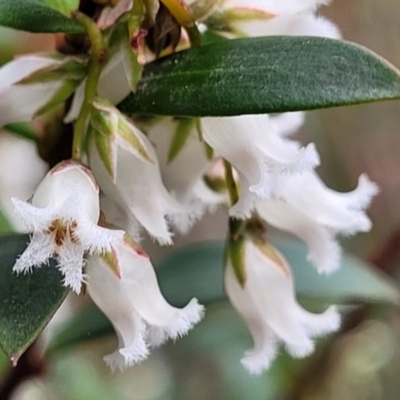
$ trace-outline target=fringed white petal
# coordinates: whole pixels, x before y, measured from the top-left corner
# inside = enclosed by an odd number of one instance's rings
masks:
[[[83,247],[91,254],[96,253],[108,252],[112,247],[122,243],[124,234],[124,231],[105,228],[97,225],[92,222],[87,218],[80,216],[79,223],[75,229],[76,235]]]
[[[49,258],[53,255],[54,251],[54,243],[53,238],[39,231],[34,233],[28,246],[25,250],[19,257],[13,267],[13,272],[20,273],[26,273],[31,272],[33,267],[39,267],[43,264],[47,262]]]
[[[59,247],[57,252],[59,264],[58,267],[60,271],[64,276],[63,280],[64,286],[71,288],[76,294],[80,294],[82,283],[85,283],[85,277],[83,273],[83,269],[84,261],[83,263],[84,249],[82,246],[74,244],[68,238],[63,244],[63,245]]]
[[[317,315],[306,311],[296,302],[292,278],[288,267],[284,259],[276,251],[276,255],[280,258],[280,264],[263,254],[257,246],[248,240],[245,250],[246,280],[243,288],[238,282],[229,261],[225,274],[225,284],[228,295],[232,303],[249,325],[254,341],[254,347],[244,358],[243,363],[251,372],[258,373],[269,366],[275,355],[277,340],[283,341],[289,353],[296,357],[304,357],[313,351],[314,345],[312,337],[338,329],[340,322],[339,316],[334,308],[328,309],[325,313]]]
[[[278,349],[278,340],[276,334],[269,328],[263,315],[253,303],[247,292],[241,288],[234,273],[232,268],[228,267],[225,272],[225,288],[232,304],[245,321],[252,336],[254,345],[252,349],[246,351],[244,356],[241,361],[244,366],[253,374],[258,375],[264,370],[268,369],[276,357]]]
[[[90,150],[90,163],[99,184],[106,196],[124,210],[125,215],[132,214],[149,233],[163,245],[172,243],[172,235],[169,230],[166,218],[172,220],[181,219],[183,225],[187,226],[192,222],[193,216],[189,213],[193,210],[178,203],[167,191],[162,182],[156,155],[150,141],[132,125],[154,163],[137,157],[122,147],[118,147],[118,155],[116,177],[116,183],[114,184],[105,168],[93,143]]]
[[[175,339],[186,334],[202,317],[203,313],[203,307],[199,305],[196,299],[192,299],[187,306],[181,309],[171,306],[165,299],[162,294],[158,285],[157,278],[153,267],[148,257],[144,255],[137,253],[125,246],[117,246],[118,254],[122,268],[121,279],[126,287],[129,287],[130,296],[135,307],[141,316],[148,324],[163,327],[169,338]]]
[[[51,209],[41,208],[35,207],[29,203],[16,198],[12,198],[12,202],[14,206],[14,211],[17,216],[25,226],[28,232],[33,232],[46,230],[50,224],[53,218],[53,214]]]
[[[373,197],[378,191],[377,186],[368,179],[366,175],[362,175],[359,180],[359,185],[354,191],[347,193],[340,193],[326,187],[325,185],[314,171],[310,171],[299,175],[287,177],[283,176],[277,183],[274,188],[276,197],[282,199],[289,204],[300,210],[311,219],[317,223],[334,231],[346,234],[352,234],[358,231],[368,231],[371,227],[371,222],[365,213],[364,208],[368,206]]]
[[[95,302],[111,321],[118,334],[120,345],[118,350],[106,358],[106,362],[114,369],[119,369],[132,365],[146,357],[148,353],[147,342],[153,347],[162,343],[169,338],[176,339],[186,334],[201,318],[203,314],[203,307],[199,305],[196,299],[192,299],[186,307],[179,309],[168,304],[160,292],[154,270],[147,255],[127,241],[123,245],[117,246],[114,249],[119,268],[120,277],[117,276],[100,256],[92,256],[88,258],[86,270],[89,277],[88,286],[88,291]]]
[[[330,273],[336,270],[339,266],[341,250],[330,231],[311,219],[301,211],[279,200],[265,200],[257,204],[257,211],[262,218],[268,223],[277,228],[295,235],[307,245],[308,249],[307,259],[322,273]]]
[[[319,163],[319,157],[312,144],[304,148],[299,148],[298,143],[281,138],[274,130],[267,115],[247,115],[243,116],[222,118],[205,118],[201,119],[203,136],[206,142],[221,156],[231,163],[238,173],[240,180],[240,194],[239,203],[231,209],[231,215],[239,217],[248,216],[254,207],[254,203],[258,199],[268,198],[271,194],[272,184],[272,173],[284,173],[299,172],[313,168]]]
[[[83,274],[84,253],[100,252],[110,250],[112,246],[122,242],[124,231],[111,230],[97,226],[97,222],[99,218],[99,205],[98,188],[89,170],[81,164],[73,161],[66,161],[54,167],[46,176],[40,184],[32,197],[32,205],[14,198],[15,210],[22,218],[30,232],[34,232],[30,244],[16,262],[13,269],[16,273],[30,271],[33,266],[39,266],[47,261],[50,257],[55,256],[58,260],[58,266],[64,277],[63,284],[79,294],[85,278]]]
[[[119,333],[119,344],[117,350],[103,358],[107,366],[113,371],[117,370],[122,371],[127,368],[139,363],[148,357],[149,351],[145,339],[145,334],[146,326],[137,313],[133,308],[132,313],[134,316],[132,325],[129,327],[136,333],[134,338],[130,345],[126,347],[123,337]]]
[[[88,258],[86,269],[88,276],[88,283],[87,290],[92,299],[105,315],[109,318],[115,329],[119,338],[119,349],[115,352],[105,358],[106,363],[113,369],[123,369],[145,359],[148,354],[148,349],[145,342],[145,325],[139,314],[136,310],[132,302],[129,291],[123,280],[118,278],[104,262],[99,256],[92,256]]]

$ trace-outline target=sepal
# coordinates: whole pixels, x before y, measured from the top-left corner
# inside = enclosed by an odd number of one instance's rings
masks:
[[[196,123],[196,119],[180,119],[177,124],[175,131],[172,138],[168,152],[168,163],[172,162],[176,158],[180,152],[184,147],[192,131],[194,126]]]
[[[41,57],[49,59],[50,64],[36,70],[14,83],[16,85],[24,85],[49,82],[63,80],[81,82],[87,73],[87,59],[83,57],[65,57],[61,58],[59,54],[43,54]]]

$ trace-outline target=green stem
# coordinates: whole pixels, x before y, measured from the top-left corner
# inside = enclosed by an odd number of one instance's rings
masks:
[[[85,29],[89,37],[91,44],[91,53],[88,66],[88,74],[85,87],[83,104],[75,125],[72,149],[72,159],[79,161],[82,159],[83,149],[83,145],[88,122],[92,107],[92,105],[97,93],[97,87],[102,68],[105,61],[106,51],[105,43],[101,31],[94,21],[84,14],[80,12],[76,12],[73,16],[75,20],[81,24]]]
[[[233,205],[238,201],[239,197],[237,188],[235,180],[233,174],[233,170],[231,165],[228,161],[224,159],[225,177],[227,188],[229,194],[231,205]]]
[[[231,165],[228,161],[224,159],[225,177],[227,188],[229,194],[231,205],[234,205],[239,200],[239,196],[237,186],[233,174],[233,170]],[[246,226],[247,220],[240,220],[233,218],[229,218],[229,234],[230,240],[234,242],[237,241]]]
[[[202,41],[202,37],[200,32],[196,25],[195,24],[189,27],[185,27],[186,30],[188,34],[190,42],[192,47],[199,46],[201,45]]]
[[[133,3],[132,9],[130,11],[130,18],[128,23],[130,38],[136,37],[139,34],[141,25],[143,21],[145,14],[145,8],[142,0],[135,0]]]

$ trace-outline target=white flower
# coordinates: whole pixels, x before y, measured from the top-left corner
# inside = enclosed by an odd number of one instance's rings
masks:
[[[309,249],[308,260],[314,264],[320,273],[331,273],[339,266],[340,256],[340,246],[336,243],[334,236],[339,233],[347,235],[357,232],[367,232],[371,227],[371,222],[365,213],[365,209],[369,204],[374,195],[378,192],[377,186],[365,175],[360,175],[358,187],[353,191],[346,193],[340,193],[326,187],[314,171],[308,171],[298,175],[282,176],[274,186],[273,198],[259,202],[256,208],[261,217],[268,223],[278,228],[294,234],[306,243]]]
[[[221,156],[231,163],[236,170],[240,180],[240,199],[230,210],[230,215],[240,218],[249,217],[255,206],[256,200],[270,197],[275,180],[286,174],[299,173],[310,169],[319,164],[319,157],[313,144],[300,148],[298,143],[285,138],[276,131],[277,124],[272,124],[269,115],[245,115],[236,117],[214,118],[202,118],[201,123],[204,140]]]
[[[197,303],[197,299],[193,299],[182,309],[176,308],[168,304],[162,295],[158,285],[156,275],[148,256],[126,235],[123,243],[112,248],[112,253],[101,256],[93,256],[89,257],[86,270],[89,278],[88,285],[88,292],[97,305],[111,321],[117,333],[119,340],[119,346],[117,350],[103,359],[113,369],[123,369],[143,360],[148,356],[149,348],[159,345],[168,339],[176,339],[186,334],[203,316],[203,307]]]
[[[94,253],[108,250],[122,239],[123,231],[114,231],[97,226],[99,215],[99,189],[89,169],[81,164],[73,161],[64,161],[56,166],[50,171],[39,185],[30,201],[26,202],[13,198],[15,211],[28,230],[32,235],[31,240],[27,248],[14,264],[13,271],[26,273],[31,271],[32,267],[39,267],[54,255],[58,262],[58,267],[64,276],[64,285],[73,289],[76,293],[80,293],[81,285],[85,278],[82,271],[84,264],[84,252]]]
[[[325,19],[314,15],[317,8],[321,5],[328,3],[326,0],[254,0],[228,0],[221,3],[221,9],[227,12],[226,17],[228,19],[230,30],[234,32],[237,36],[249,36],[254,37],[259,36],[282,35],[307,36],[317,36],[339,38],[340,34],[337,28],[332,23]]]
[[[29,121],[42,109],[51,102],[57,99],[54,105],[63,101],[72,93],[75,87],[79,82],[77,75],[70,79],[66,74],[64,78],[56,79],[37,79],[37,81],[33,78],[34,74],[51,67],[54,72],[58,68],[62,68],[65,63],[69,62],[74,63],[76,68],[79,68],[80,63],[68,58],[62,59],[44,55],[28,55],[18,57],[0,68],[0,127],[15,122]],[[25,79],[32,79],[33,82],[19,83]],[[47,77],[51,78],[50,71]],[[78,74],[84,71],[77,71]]]
[[[95,103],[99,114],[92,121],[94,128],[89,149],[89,162],[97,181],[107,197],[117,205],[124,216],[128,231],[133,226],[136,232],[136,220],[147,230],[149,234],[163,244],[172,244],[171,233],[168,228],[168,221],[180,227],[182,231],[186,230],[197,217],[191,208],[185,207],[172,197],[168,192],[162,182],[157,156],[152,145],[147,137],[131,122],[112,106]],[[99,118],[101,126],[95,125],[97,117]],[[99,144],[100,139],[104,142]],[[104,129],[108,129],[107,133]]]
[[[313,351],[314,347],[313,338],[317,336],[337,330],[340,324],[340,318],[335,307],[331,307],[321,314],[313,314],[302,308],[296,301],[293,282],[290,269],[282,255],[267,243],[257,245],[246,240],[244,249],[245,281],[243,285],[238,282],[231,262],[229,258],[225,274],[225,287],[230,300],[234,307],[246,322],[253,338],[254,347],[246,352],[241,362],[251,373],[258,374],[269,367],[276,356],[279,343],[282,342],[293,357],[305,357]]]

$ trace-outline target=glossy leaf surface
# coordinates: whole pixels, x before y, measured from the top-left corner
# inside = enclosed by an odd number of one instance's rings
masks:
[[[227,40],[180,52],[146,65],[136,93],[131,95],[120,104],[121,110],[127,113],[184,116],[227,116],[245,114],[272,113],[320,108],[361,103],[400,97],[400,79],[399,72],[387,62],[367,49],[352,43],[319,37],[271,36],[267,37]]]

